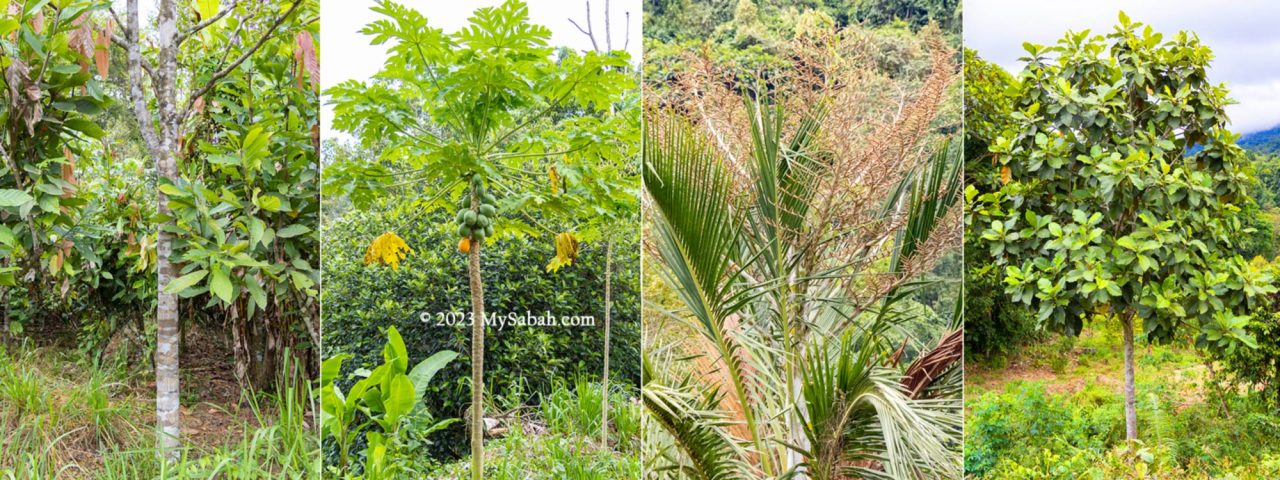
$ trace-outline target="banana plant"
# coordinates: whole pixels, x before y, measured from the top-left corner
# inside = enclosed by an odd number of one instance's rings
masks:
[[[337,441],[343,472],[348,468],[350,442],[355,435],[372,425],[377,425],[381,432],[368,432],[370,453],[366,458],[366,462],[375,462],[372,454],[379,448],[385,449],[385,444],[379,443],[380,447],[375,448],[374,437],[380,440],[395,436],[404,418],[420,405],[428,385],[435,374],[458,356],[457,352],[441,351],[421,361],[411,369],[403,339],[394,326],[387,330],[388,339],[382,352],[383,363],[371,370],[356,370],[355,375],[362,378],[356,382],[344,393],[334,383],[341,371],[343,363],[351,357],[347,354],[340,354],[323,361],[321,372],[321,400],[322,422],[325,428]],[[454,423],[458,419],[448,419],[436,423],[427,430],[434,431]],[[368,420],[352,428],[352,422],[362,417]]]

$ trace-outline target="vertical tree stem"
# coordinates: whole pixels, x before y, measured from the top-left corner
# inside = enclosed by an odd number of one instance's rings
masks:
[[[607,241],[605,245],[606,257],[605,284],[605,302],[604,309],[605,313],[604,324],[605,329],[604,336],[602,399],[601,447],[606,450],[610,447],[608,441],[609,435],[608,410],[609,404],[609,367],[611,316],[612,301],[611,296],[611,262],[612,258],[611,241]]]
[[[484,425],[483,421],[484,355],[484,321],[483,286],[480,271],[480,256],[481,242],[473,240],[469,252],[469,278],[473,317],[472,326],[472,383],[471,430],[470,435],[472,480],[479,480],[483,479],[483,437]],[[473,209],[478,213],[481,200],[477,191],[473,188],[471,193]]]
[[[1136,393],[1135,387],[1134,356],[1133,312],[1127,312],[1122,314],[1124,362],[1124,371],[1125,381],[1124,388],[1125,402],[1126,440],[1137,440]]]

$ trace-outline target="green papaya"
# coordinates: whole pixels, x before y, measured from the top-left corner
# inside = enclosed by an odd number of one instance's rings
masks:
[[[484,204],[480,206],[479,210],[481,214],[490,217],[494,216],[497,212],[496,207],[490,204]]]
[[[494,232],[494,228],[493,225],[489,225],[485,227],[484,228],[484,237],[488,237],[492,236]]]
[[[473,226],[477,224],[478,216],[474,210],[464,210],[463,215],[464,223],[469,226]]]

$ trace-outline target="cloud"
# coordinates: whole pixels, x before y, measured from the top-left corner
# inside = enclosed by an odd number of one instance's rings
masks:
[[[1042,44],[1054,44],[1067,30],[1078,31],[1088,29],[1101,34],[1109,33],[1117,22],[1118,12],[1122,9],[1133,20],[1148,24],[1168,37],[1179,30],[1194,31],[1217,55],[1210,68],[1210,80],[1226,83],[1238,104],[1228,108],[1235,129],[1241,132],[1252,132],[1280,124],[1280,32],[1275,20],[1280,17],[1280,2],[1260,0],[1225,1],[1089,0],[1066,2],[1031,2],[1020,0],[967,0],[964,5],[964,42],[967,47],[977,50],[982,57],[1012,71],[1021,69],[1017,58],[1025,53],[1021,46],[1024,41]]]

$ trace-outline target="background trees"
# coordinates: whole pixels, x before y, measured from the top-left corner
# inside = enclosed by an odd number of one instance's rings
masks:
[[[1250,310],[1275,289],[1270,273],[1250,264],[1234,252],[1247,177],[1241,151],[1226,128],[1226,89],[1209,83],[1204,70],[1213,54],[1192,35],[1181,32],[1166,41],[1162,35],[1122,15],[1116,30],[1105,36],[1069,32],[1056,46],[1025,45],[1027,67],[1005,85],[994,83],[981,94],[1008,95],[1008,99],[992,99],[993,116],[973,122],[977,136],[987,139],[999,186],[993,191],[982,191],[971,184],[966,195],[974,202],[968,220],[971,229],[982,229],[982,239],[1005,272],[1006,291],[1017,301],[1034,307],[1041,327],[1078,335],[1087,315],[1101,315],[1118,319],[1124,332],[1127,438],[1137,439],[1133,373],[1133,327],[1138,318],[1148,341],[1169,342],[1181,324],[1198,329],[1197,346],[1208,349],[1253,348],[1255,338],[1246,331]],[[985,81],[1000,82],[1003,76],[984,76]]]

